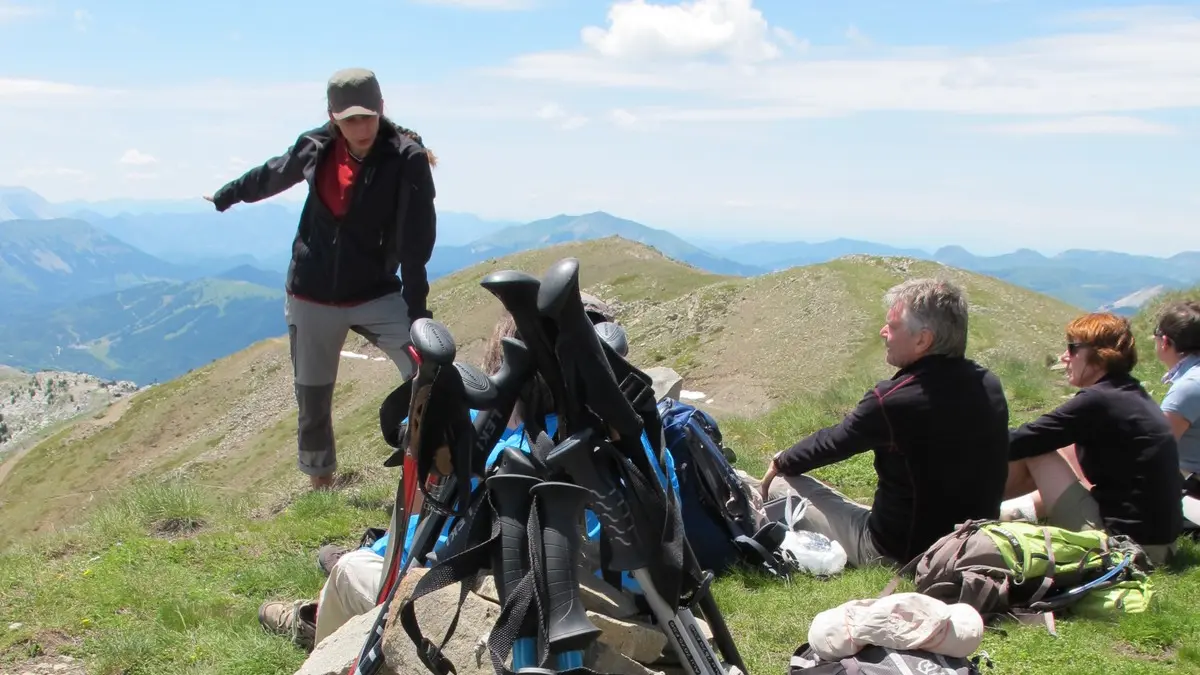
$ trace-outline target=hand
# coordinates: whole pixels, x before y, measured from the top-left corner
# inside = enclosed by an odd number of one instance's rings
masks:
[[[768,496],[770,487],[778,472],[773,457],[762,479],[760,486],[761,496],[764,502],[768,501]]]

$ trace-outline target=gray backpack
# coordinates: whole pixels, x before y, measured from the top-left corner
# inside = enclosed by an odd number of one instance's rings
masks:
[[[873,645],[866,646],[855,655],[834,661],[826,661],[817,656],[807,643],[797,649],[791,660],[788,675],[980,675],[979,664],[981,660],[985,661],[990,669],[992,665],[985,652],[970,659],[951,657],[920,650],[910,650],[900,651]]]

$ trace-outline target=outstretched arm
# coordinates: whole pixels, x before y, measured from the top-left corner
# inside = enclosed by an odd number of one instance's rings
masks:
[[[226,184],[210,198],[217,210],[222,212],[239,202],[251,203],[263,200],[285,191],[304,180],[303,170],[304,162],[300,155],[301,144],[306,142],[303,136],[285,152],[248,171],[240,177]]]

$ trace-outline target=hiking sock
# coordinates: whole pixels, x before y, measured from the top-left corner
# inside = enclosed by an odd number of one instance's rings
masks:
[[[1037,516],[1032,494],[1024,495],[1023,496],[1003,501],[1000,510],[1000,520],[1009,522],[1022,520],[1032,522],[1037,522]]]

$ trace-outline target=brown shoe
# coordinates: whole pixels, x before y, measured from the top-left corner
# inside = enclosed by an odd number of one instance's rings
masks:
[[[329,576],[333,567],[342,556],[350,550],[333,544],[328,544],[319,548],[317,554],[318,564],[325,576]]]
[[[291,639],[293,643],[310,652],[314,647],[317,603],[309,600],[298,600],[293,602],[283,601],[266,602],[261,605],[258,613],[260,624],[269,632],[282,635]]]

